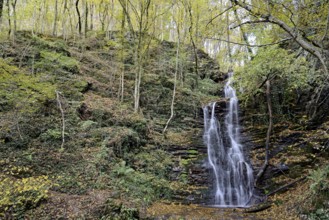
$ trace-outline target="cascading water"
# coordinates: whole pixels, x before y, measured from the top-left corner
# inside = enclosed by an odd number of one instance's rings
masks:
[[[245,207],[249,205],[251,197],[253,193],[253,172],[251,166],[246,161],[243,153],[242,146],[239,141],[240,137],[239,129],[238,106],[238,101],[235,90],[231,86],[233,72],[230,72],[228,80],[225,86],[225,98],[229,100],[225,117],[221,124],[215,115],[216,103],[212,103],[203,108],[204,114],[204,141],[207,146],[208,154],[208,162],[214,174],[214,205],[222,207]]]

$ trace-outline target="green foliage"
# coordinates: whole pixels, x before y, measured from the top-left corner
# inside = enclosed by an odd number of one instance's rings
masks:
[[[88,121],[82,121],[80,124],[82,130],[84,131],[88,131],[96,126],[97,126],[98,123],[90,120],[86,120]]]
[[[13,213],[14,217],[19,217],[23,213],[25,209],[37,206],[41,200],[45,199],[48,195],[48,191],[52,184],[51,180],[48,179],[48,176],[44,176],[30,177],[20,179],[16,179],[1,175],[0,178],[0,217],[4,217],[5,213]]]
[[[115,201],[111,199],[108,199],[106,202],[104,209],[104,211],[100,214],[102,215],[100,219],[103,220],[127,220],[125,219],[133,220],[140,219],[139,215],[139,211],[135,208],[131,208],[127,207],[121,203]]]
[[[217,83],[210,79],[199,80],[199,92],[203,93],[201,94],[214,95],[219,95],[219,92],[221,88],[221,85]]]
[[[308,79],[307,76],[308,65],[303,57],[295,58],[295,54],[291,53],[284,49],[275,46],[264,48],[260,48],[252,61],[246,65],[246,67],[241,69],[237,72],[236,76],[239,80],[240,85],[246,93],[256,93],[263,88],[258,88],[264,80],[269,79],[275,80],[277,79],[285,81],[287,84],[284,89],[289,90],[303,87],[307,86]]]
[[[174,163],[172,158],[171,155],[164,151],[159,149],[149,149],[151,150],[144,149],[142,152],[136,155],[131,155],[132,157],[132,163],[133,165],[139,172],[148,173],[158,176],[160,178],[168,177],[168,174],[172,167],[173,167]]]
[[[329,207],[329,165],[327,165],[316,170],[312,171],[308,177],[311,183],[310,188],[307,194],[307,200],[305,205],[304,206],[305,211],[307,214],[307,219],[310,220],[321,220],[328,219],[329,217],[329,211],[328,213]]]
[[[146,203],[148,203],[160,198],[169,198],[171,194],[172,190],[171,190],[169,181],[152,174],[147,173],[143,173],[136,171],[130,167],[126,166],[126,162],[121,162],[116,164],[113,169],[113,180],[117,188],[131,197],[141,200]]]
[[[240,95],[242,103],[247,106],[253,103],[253,106],[258,105],[258,109],[252,108],[258,113],[266,113],[266,102],[263,102],[261,95],[265,93],[265,82],[268,78],[271,83],[271,94],[272,98],[273,114],[283,116],[291,111],[290,109],[294,107],[297,93],[300,90],[304,91],[308,89],[310,80],[308,62],[301,56],[296,58],[294,53],[290,53],[288,51],[277,46],[270,46],[272,47],[260,48],[257,54],[252,61],[249,62],[245,67],[238,70],[235,76],[235,78],[238,83],[235,87],[239,88],[242,92]],[[257,98],[258,103],[255,102],[255,98]]]
[[[107,146],[113,149],[114,154],[118,157],[126,159],[126,158],[130,152],[138,152],[140,149],[140,138],[137,132],[131,129],[123,127],[113,127],[113,128],[108,131],[110,131],[108,135],[109,135]]]
[[[321,209],[317,209],[315,212],[311,213],[307,216],[307,220],[328,220],[329,218],[329,209],[319,208]]]
[[[312,198],[316,204],[317,205],[322,205],[329,202],[329,165],[322,167],[317,170],[315,170],[310,174],[309,178],[312,182],[310,186],[311,194]]]
[[[114,169],[114,173],[119,177],[125,176],[130,174],[130,173],[134,172],[134,169],[131,168],[126,166],[126,162],[125,161],[121,161],[118,166],[117,165]]]
[[[59,129],[48,129],[46,132],[41,134],[40,136],[43,141],[56,140],[60,140],[62,137],[62,131]],[[65,135],[68,135],[66,132]]]

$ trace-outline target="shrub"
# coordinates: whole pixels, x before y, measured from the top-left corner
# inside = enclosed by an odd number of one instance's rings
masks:
[[[308,214],[308,219],[312,220],[316,220],[329,219],[329,211],[328,213],[329,205],[329,164],[324,167],[314,171],[310,174],[309,178],[311,181],[310,190],[310,194],[311,202],[313,206],[313,210],[312,212]]]
[[[133,198],[141,200],[146,203],[149,203],[157,199],[162,198],[170,198],[172,191],[169,181],[152,174],[144,173],[139,172],[126,165],[125,161],[121,162],[122,163],[117,163],[113,169],[113,181],[115,185],[120,191],[125,193]]]
[[[48,190],[51,187],[52,183],[48,178],[48,176],[43,176],[31,177],[19,179],[12,178],[5,176],[0,176],[0,217],[4,217],[5,213],[12,213],[15,217],[21,216],[25,209],[31,208],[37,206],[41,200],[47,198]]]
[[[326,201],[328,202],[329,196],[329,165],[328,165],[323,168],[313,171],[309,177],[312,183],[310,184],[311,195],[313,199],[316,204],[324,204],[325,200]]]
[[[124,220],[128,219],[131,220],[140,219],[139,215],[139,211],[135,208],[131,208],[127,207],[121,203],[115,201],[111,199],[108,199],[105,205],[104,210],[101,214],[101,220]]]

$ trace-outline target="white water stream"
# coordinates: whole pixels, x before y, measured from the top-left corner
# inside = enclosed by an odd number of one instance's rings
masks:
[[[233,72],[231,72],[225,87],[225,98],[228,99],[226,114],[224,119],[221,124],[216,116],[216,103],[214,102],[203,108],[204,114],[204,134],[203,138],[208,150],[208,161],[214,175],[214,204],[212,205],[223,207],[248,207],[253,191],[253,172],[251,166],[246,162],[242,147],[240,143],[240,139],[238,111],[238,100],[235,91],[231,85]]]

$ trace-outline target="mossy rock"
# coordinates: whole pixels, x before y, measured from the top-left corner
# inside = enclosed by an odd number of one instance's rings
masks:
[[[46,50],[42,50],[41,52],[40,50],[40,59],[35,65],[36,68],[39,69],[51,71],[55,69],[56,70],[62,69],[68,72],[75,74],[79,73],[79,63],[77,60],[62,53],[59,53]]]

